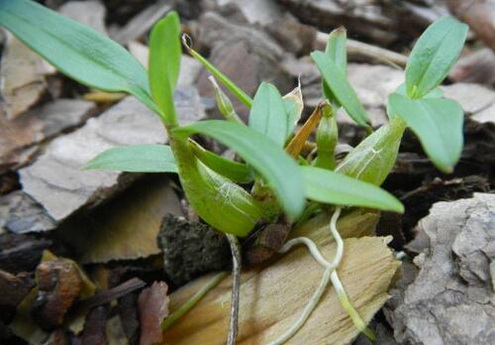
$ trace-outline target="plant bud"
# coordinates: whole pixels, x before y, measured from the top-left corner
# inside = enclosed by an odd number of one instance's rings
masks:
[[[316,132],[317,156],[315,166],[326,169],[334,170],[336,166],[335,157],[335,150],[338,140],[338,129],[335,117],[333,113],[333,107],[327,103],[322,108],[322,117]]]
[[[398,117],[393,117],[387,125],[383,126],[360,143],[354,150],[350,152],[337,168],[336,172],[364,181],[380,186],[391,171],[396,160],[402,136],[406,127],[405,122]]]
[[[236,122],[243,123],[235,111],[232,103],[228,97],[223,91],[218,84],[214,76],[210,76],[209,79],[213,86],[215,91],[217,106],[220,112],[226,119],[226,120]]]
[[[250,194],[238,185],[210,169],[197,159],[192,151],[188,146],[186,141],[181,138],[174,138],[171,142],[171,146],[174,152],[179,170],[179,175],[182,186],[188,200],[191,205],[197,213],[203,220],[214,228],[222,232],[231,234],[242,237],[247,235],[254,227],[260,218],[262,213],[258,205]]]

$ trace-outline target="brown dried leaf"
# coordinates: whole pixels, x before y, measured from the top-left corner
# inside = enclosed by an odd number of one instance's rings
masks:
[[[166,283],[162,282],[154,282],[151,287],[143,290],[139,296],[138,303],[140,319],[141,333],[139,343],[141,345],[150,345],[156,343],[160,343],[162,340],[162,332],[161,325],[164,318],[168,316],[169,312],[168,308],[169,298],[167,295],[168,287]]]

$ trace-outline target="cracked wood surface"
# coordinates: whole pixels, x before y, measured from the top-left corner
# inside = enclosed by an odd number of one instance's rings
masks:
[[[304,247],[297,247],[287,254],[277,258],[263,267],[247,270],[242,274],[240,316],[238,344],[243,345],[265,344],[274,340],[289,328],[297,318],[321,279],[323,271]],[[387,291],[397,271],[399,265],[386,245],[387,238],[372,237],[346,238],[344,258],[338,271],[351,300],[365,321],[369,321],[385,302],[388,298]],[[212,291],[192,310],[165,332],[163,344],[213,345],[224,343],[228,329],[231,288],[231,281],[229,277]],[[359,334],[350,319],[341,308],[334,289],[329,286],[323,296],[322,300],[305,325],[287,344],[347,344]],[[321,216],[293,232],[293,236],[308,236],[314,240],[327,258],[333,258],[335,245],[329,231],[327,217]],[[373,231],[377,215],[356,211],[340,220],[339,227],[343,237],[366,236]],[[171,294],[171,312],[179,306],[212,276],[207,276],[199,279]]]

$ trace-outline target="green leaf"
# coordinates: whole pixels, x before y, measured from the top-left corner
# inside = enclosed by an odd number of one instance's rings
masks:
[[[325,169],[313,167],[301,167],[303,172],[306,195],[307,198],[319,202],[347,206],[354,206],[367,207],[381,210],[392,211],[400,213],[404,213],[404,207],[399,200],[392,195],[377,186]]]
[[[162,112],[164,122],[168,125],[177,125],[178,123],[174,105],[173,95],[177,82],[179,74],[181,57],[180,26],[180,21],[176,12],[172,11],[154,25],[151,33],[150,40],[149,71],[148,73],[152,97]]]
[[[389,111],[393,112],[394,116],[398,116],[402,118],[418,137],[424,149],[428,156],[437,167],[444,172],[449,173],[453,171],[453,167],[459,159],[461,154],[463,143],[463,120],[464,116],[463,111],[459,104],[452,100],[436,98],[429,99],[413,100],[397,93],[393,93],[388,97],[389,107]]]
[[[92,29],[56,13],[32,1],[26,0],[5,0],[0,2],[0,25],[6,28],[32,49],[42,56],[63,73],[87,86],[111,92],[127,92],[134,95],[153,111],[160,113],[150,94],[146,72],[145,68],[120,45]]]
[[[115,147],[107,150],[101,153],[87,163],[83,169],[88,170],[105,170],[131,172],[146,172],[150,173],[163,172],[168,172],[177,173],[177,166],[171,150],[169,146],[156,144],[147,144],[142,145]]]
[[[421,98],[428,93],[442,82],[457,59],[461,51],[468,32],[468,26],[451,17],[445,17],[434,22],[421,36],[415,45],[410,55],[406,69],[406,76],[407,94],[410,98],[417,99]]]
[[[192,48],[187,40],[186,36],[183,40],[184,45],[188,51],[190,55],[194,57],[198,61],[223,85],[235,96],[245,105],[249,108],[251,107],[253,100],[241,89],[224,74],[220,71],[207,60]]]
[[[178,136],[173,132],[171,146],[175,155],[179,170],[179,176],[182,187],[190,204],[200,217],[211,226],[220,231],[238,236],[245,236],[253,229],[260,219],[263,213],[258,204],[250,194],[241,187],[225,177],[210,169],[195,157],[187,138]]]
[[[347,52],[346,47],[347,35],[345,27],[339,27],[331,32],[329,35],[326,46],[325,53],[331,61],[333,61],[338,68],[344,73],[344,77],[347,73]],[[341,105],[331,90],[327,83],[323,79],[322,86],[323,94],[328,101],[332,104],[335,114]]]
[[[340,69],[335,62],[328,58],[325,53],[316,51],[310,54],[315,62],[324,80],[337,100],[344,108],[349,115],[359,124],[363,126],[369,126],[370,121],[365,110],[352,87],[347,80],[346,76]]]
[[[290,122],[284,103],[281,96],[276,87],[271,84],[263,82],[258,89],[254,99],[249,117],[249,127],[264,135],[275,142],[278,146],[282,147],[293,128],[294,124]]]
[[[177,128],[172,132],[176,135],[191,135],[197,133],[205,134],[234,149],[238,154],[241,157],[265,179],[267,183],[273,190],[284,210],[292,219],[296,219],[302,212],[305,204],[301,173],[297,165],[292,158],[285,153],[283,149],[273,144],[273,142],[260,133],[246,126],[236,123],[217,120],[211,120],[198,122],[181,128]]]
[[[220,156],[210,151],[206,150],[193,141],[189,141],[191,148],[198,159],[209,168],[223,176],[238,183],[248,183],[252,181],[253,177],[250,170],[246,164],[233,161]]]
[[[336,171],[347,176],[373,184],[378,186],[382,184],[394,166],[398,153],[402,136],[406,127],[405,121],[398,117],[393,117],[389,123],[383,126],[360,142],[358,146],[352,150],[338,166]]]

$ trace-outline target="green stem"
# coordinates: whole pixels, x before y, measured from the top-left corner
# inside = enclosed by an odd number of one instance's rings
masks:
[[[218,285],[228,274],[228,272],[220,272],[212,278],[209,282],[204,285],[188,300],[178,309],[170,314],[167,318],[163,320],[162,325],[162,330],[164,331],[170,327],[174,322],[183,316],[193,308],[207,293]]]

